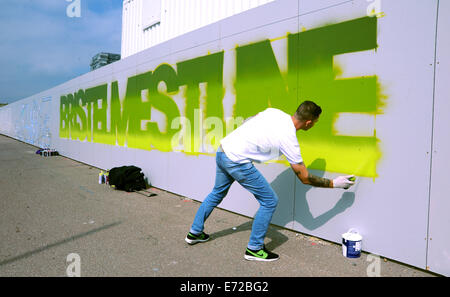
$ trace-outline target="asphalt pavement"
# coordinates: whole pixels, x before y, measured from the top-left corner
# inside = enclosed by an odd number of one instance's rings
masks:
[[[208,219],[205,231],[211,235],[211,241],[190,246],[184,241],[200,202],[156,188],[148,189],[157,196],[119,191],[98,182],[99,169],[62,156],[43,157],[35,153],[38,148],[0,134],[0,277],[15,276],[56,277],[75,276],[89,277],[130,276],[165,277],[312,277],[349,276],[362,277],[369,276],[420,277],[435,276],[435,274],[388,259],[364,253],[358,259],[349,259],[343,256],[340,245],[286,229],[271,225],[266,238],[266,247],[281,256],[278,261],[265,263],[244,260],[244,254],[251,228],[252,218],[217,208]]]

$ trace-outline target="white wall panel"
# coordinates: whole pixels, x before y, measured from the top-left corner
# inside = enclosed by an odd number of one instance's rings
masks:
[[[425,180],[429,179],[431,122],[433,75],[434,41],[436,2],[432,4],[428,1],[414,1],[416,5],[409,5],[410,1],[401,1],[391,2],[383,1],[383,11],[386,16],[378,19],[377,48],[362,55],[353,56],[349,53],[346,63],[338,66],[343,69],[356,67],[352,64],[365,63],[360,57],[368,57],[373,63],[366,65],[364,76],[376,74],[380,87],[380,91],[386,98],[381,114],[376,115],[375,128],[382,156],[377,165],[377,178],[358,177],[358,185],[348,192],[305,187],[298,181],[296,185],[295,216],[294,229],[340,243],[342,233],[353,227],[357,228],[364,237],[363,250],[426,268],[426,258],[423,252],[426,246],[427,205],[428,187],[427,182],[416,184],[411,188],[410,173],[421,167],[421,177]],[[311,4],[312,13],[300,14],[299,24],[307,30],[317,27],[365,16],[368,3],[364,1],[354,1],[336,5],[336,1],[329,1],[311,2],[302,1]],[[419,24],[413,16],[418,12],[425,21]],[[331,179],[339,174],[317,172]],[[422,124],[411,129],[411,124],[418,121]],[[405,14],[404,10],[407,6],[411,13]],[[300,0],[300,11],[305,8]],[[421,47],[410,47],[417,42]],[[423,135],[419,140],[416,135]]]
[[[429,223],[427,265],[430,270],[445,275],[450,276],[450,238],[449,234],[450,226],[450,218],[449,213],[450,205],[450,201],[447,189],[448,185],[448,176],[447,171],[450,166],[450,136],[448,128],[450,125],[450,68],[450,37],[448,33],[448,28],[450,28],[450,1],[439,1],[439,9],[437,39],[436,75],[435,84],[433,131],[433,138],[432,161]]]
[[[318,12],[321,10],[327,10],[325,9],[335,8],[344,5],[348,8],[350,4],[350,6],[357,5],[355,6],[360,6],[360,2],[359,4],[358,1],[348,0],[319,0],[313,1],[303,0],[299,0],[300,14],[301,15]]]
[[[252,9],[238,14],[221,22],[221,37],[226,38],[235,34],[252,30],[261,27],[265,27],[268,32],[268,25],[271,24],[275,25],[279,22],[292,20],[297,21],[299,5],[297,0],[283,0],[281,5],[279,0],[276,1],[269,3],[263,6]],[[285,29],[284,35],[291,31]],[[291,32],[297,32],[297,29]],[[252,42],[256,41],[254,38]]]

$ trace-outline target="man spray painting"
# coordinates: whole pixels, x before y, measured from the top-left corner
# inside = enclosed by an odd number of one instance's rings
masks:
[[[247,121],[223,139],[216,155],[216,174],[214,188],[202,203],[197,212],[190,230],[185,239],[186,243],[193,244],[208,241],[210,236],[204,232],[204,223],[217,205],[223,200],[233,182],[236,181],[255,196],[260,206],[254,218],[250,238],[244,256],[246,260],[267,261],[277,260],[279,256],[265,248],[264,241],[272,216],[278,203],[278,197],[262,174],[255,167],[252,162],[264,162],[284,155],[288,161],[292,169],[301,182],[315,187],[336,188],[342,188],[347,189],[354,184],[353,175],[345,176],[340,176],[334,179],[321,178],[309,173],[303,162],[298,141],[296,135],[297,130],[309,130],[318,122],[322,109],[312,101],[304,101],[292,116],[278,109],[269,108],[261,112]]]

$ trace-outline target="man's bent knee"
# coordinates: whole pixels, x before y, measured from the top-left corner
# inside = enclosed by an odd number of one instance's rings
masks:
[[[277,195],[274,192],[273,194],[268,197],[267,197],[263,199],[258,199],[259,203],[260,201],[261,206],[270,209],[274,209],[277,207],[278,203],[279,200]]]

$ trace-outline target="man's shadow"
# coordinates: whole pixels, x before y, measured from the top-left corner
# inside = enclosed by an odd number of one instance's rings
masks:
[[[355,192],[344,192],[338,202],[330,209],[321,215],[314,217],[308,204],[307,197],[308,191],[314,187],[302,184],[295,175],[291,168],[289,168],[281,173],[271,184],[272,187],[279,197],[279,204],[274,215],[277,225],[285,226],[293,221],[297,222],[309,230],[314,230],[320,227],[337,215],[343,212],[353,204],[355,199]],[[308,168],[309,172],[319,177],[323,177],[326,170],[326,161],[323,159],[315,159]],[[292,205],[292,200],[288,198],[292,193],[292,179],[295,178],[295,184],[294,205]],[[318,199],[328,199],[325,195]]]

